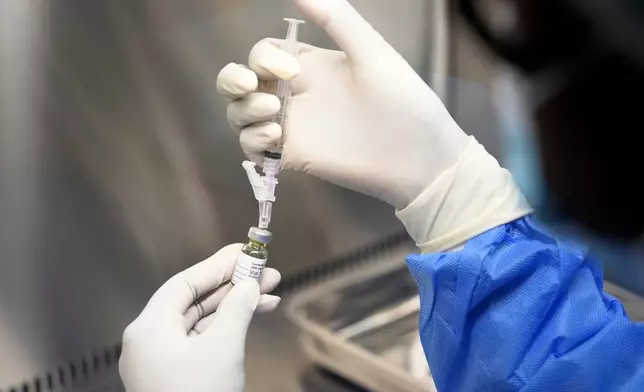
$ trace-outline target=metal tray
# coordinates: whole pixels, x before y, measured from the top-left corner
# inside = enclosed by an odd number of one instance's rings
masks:
[[[301,329],[299,344],[304,353],[315,363],[369,390],[376,391],[402,391],[407,392],[436,391],[418,336],[418,319],[419,303],[416,286],[404,263],[405,256],[418,250],[414,247],[404,244],[379,254],[371,262],[362,264],[354,271],[336,279],[319,284],[294,295],[286,308],[287,315],[292,322]],[[631,319],[635,321],[644,321],[644,299],[609,282],[605,282],[605,291],[617,297],[624,305]]]
[[[404,264],[405,256],[418,250],[414,247],[405,245],[381,253],[373,261],[346,275],[308,289],[293,296],[286,309],[289,319],[302,330],[299,340],[300,348],[313,362],[369,390],[382,391],[426,392],[436,390],[418,337],[418,322],[419,302],[416,284]]]

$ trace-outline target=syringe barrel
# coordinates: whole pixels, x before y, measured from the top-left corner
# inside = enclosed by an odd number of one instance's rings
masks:
[[[292,81],[278,80],[276,95],[280,101],[280,111],[274,116],[273,121],[282,127],[282,137],[277,146],[270,151],[273,152],[280,152],[284,145],[285,131],[292,93]],[[282,45],[283,50],[295,56],[298,56],[298,39],[299,25],[305,23],[304,21],[290,18],[285,18],[289,25],[285,40]]]
[[[278,124],[282,127],[282,136],[277,147],[279,148],[283,147],[284,143],[285,131],[288,115],[288,110],[289,110],[292,92],[292,82],[288,81],[280,80],[278,83],[277,92],[277,96],[280,101],[280,109],[274,117],[272,121]]]

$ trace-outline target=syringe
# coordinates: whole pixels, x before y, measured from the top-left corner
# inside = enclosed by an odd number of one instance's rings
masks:
[[[260,177],[255,170],[255,164],[247,161],[243,165],[246,170],[255,194],[255,196],[259,203],[259,219],[258,228],[267,229],[271,220],[272,208],[272,204],[275,200],[275,189],[278,183],[278,176],[282,166],[282,153],[284,145],[288,112],[290,105],[292,94],[293,85],[291,81],[279,80],[278,82],[276,94],[282,104],[279,111],[274,117],[273,121],[281,126],[282,131],[282,135],[281,139],[277,145],[269,150],[265,151],[263,165],[263,176]],[[282,49],[293,56],[297,56],[299,48],[298,43],[298,37],[299,25],[306,22],[290,18],[284,18],[289,24],[285,40],[282,46]]]

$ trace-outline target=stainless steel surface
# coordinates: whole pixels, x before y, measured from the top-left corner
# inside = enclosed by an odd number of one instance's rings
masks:
[[[323,370],[307,360],[297,345],[299,330],[290,323],[283,312],[283,307],[272,313],[257,315],[253,321],[247,338],[246,357],[246,392],[364,392],[366,391],[344,379]],[[73,380],[68,366],[64,369],[55,367],[46,369],[48,373],[41,373],[37,388],[34,380],[24,380],[29,382],[27,386],[18,384],[12,386],[15,390],[32,392],[42,390],[57,392],[125,392],[119,376],[115,362],[111,360],[109,368],[104,362],[103,358],[99,358],[99,365],[95,370],[92,359],[88,357],[89,369],[86,375],[77,363],[76,376]],[[63,383],[60,383],[60,370],[64,370]],[[51,388],[48,381],[50,375],[52,380]]]
[[[422,392],[435,389],[424,354],[420,349],[420,338],[418,330],[418,316],[420,305],[416,284],[404,263],[405,255],[414,252],[414,246],[402,245],[373,256],[371,262],[339,278],[310,287],[293,296],[287,306],[287,315],[301,329],[300,346],[310,360],[370,390],[378,391]]]
[[[341,329],[337,333],[344,339],[353,339],[363,335],[371,331],[380,329],[401,319],[405,319],[413,315],[417,320],[419,309],[419,297],[416,295],[395,305],[381,309],[374,309],[367,317]],[[403,270],[408,273],[406,269]]]
[[[297,345],[299,330],[286,319],[282,309],[272,314],[261,315],[254,320],[249,333],[247,343],[246,372],[247,392],[311,392],[316,390],[306,383],[312,382],[308,379],[316,366],[306,358]],[[339,383],[332,379],[317,380],[323,383],[328,387],[317,391],[343,391],[341,382]],[[346,391],[360,391],[360,389],[351,388]],[[335,389],[336,384],[341,385]]]
[[[427,12],[428,12],[426,29],[429,33],[426,38],[428,51],[426,59],[430,64],[429,74],[427,78],[434,91],[443,102],[447,102],[449,98],[449,90],[448,81],[450,61],[450,52],[451,34],[450,29],[451,25],[450,16],[450,4],[449,0],[434,0],[427,2]]]

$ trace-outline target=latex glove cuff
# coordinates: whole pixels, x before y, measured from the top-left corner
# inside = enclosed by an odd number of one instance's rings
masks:
[[[492,228],[518,219],[531,213],[531,209],[509,172],[501,167],[497,161],[473,137],[472,136],[464,149],[458,162],[443,173],[429,186],[407,207],[395,213],[423,253],[432,253],[454,248],[472,238]]]

